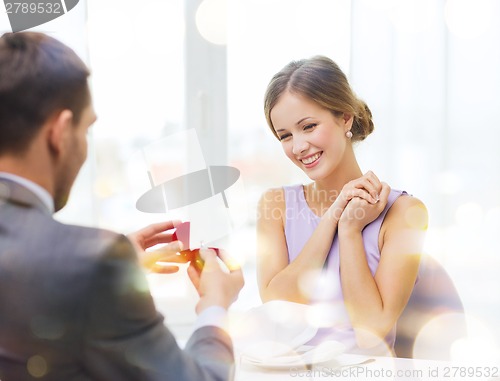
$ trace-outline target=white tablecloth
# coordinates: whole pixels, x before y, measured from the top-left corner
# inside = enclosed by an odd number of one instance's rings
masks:
[[[500,364],[471,364],[446,362],[442,361],[419,360],[385,357],[370,357],[347,354],[342,354],[333,361],[316,365],[309,369],[302,367],[292,367],[288,369],[275,370],[258,367],[249,364],[244,361],[236,361],[236,374],[235,381],[307,380],[400,380],[408,381],[421,380],[446,380],[450,381],[461,380],[500,380]],[[361,363],[368,360],[368,364],[352,365]]]

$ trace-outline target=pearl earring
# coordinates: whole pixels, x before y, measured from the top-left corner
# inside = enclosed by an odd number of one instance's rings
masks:
[[[345,135],[347,135],[345,136],[349,139],[351,139],[353,135],[351,131],[349,130],[348,130]]]

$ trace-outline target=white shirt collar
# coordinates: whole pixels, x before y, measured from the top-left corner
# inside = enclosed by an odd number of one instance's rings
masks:
[[[25,178],[15,175],[11,173],[4,172],[0,172],[0,178],[4,178],[10,180],[19,184],[23,186],[35,194],[52,213],[55,211],[53,198],[48,191],[39,185]]]

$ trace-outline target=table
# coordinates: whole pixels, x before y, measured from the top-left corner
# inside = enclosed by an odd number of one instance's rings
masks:
[[[235,381],[252,381],[305,380],[309,381],[316,380],[399,380],[403,381],[430,380],[434,381],[441,380],[453,381],[458,380],[500,380],[500,365],[490,364],[485,365],[473,364],[460,364],[444,361],[421,360],[386,357],[372,357],[350,354],[342,354],[333,361],[317,365],[310,369],[293,367],[289,369],[279,370],[264,369],[241,361],[236,361],[236,370]]]
[[[235,353],[235,381],[281,381],[304,380],[308,381],[335,380],[350,380],[354,381],[375,380],[415,381],[419,380],[438,381],[471,381],[475,380],[482,381],[493,380],[500,381],[500,362],[496,361],[472,362],[460,362],[414,359],[374,356],[368,356],[345,353],[338,356],[332,361],[316,365],[310,369],[303,367],[292,367],[288,369],[275,370],[258,367],[245,362],[238,353]],[[178,330],[177,334],[181,332],[186,339],[177,340],[182,348],[187,340],[190,325],[186,325],[183,330]]]

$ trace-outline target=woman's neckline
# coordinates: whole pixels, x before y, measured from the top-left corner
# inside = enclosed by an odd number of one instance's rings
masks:
[[[313,211],[308,202],[306,196],[306,189],[307,185],[301,184],[301,192],[299,192],[299,197],[301,197],[301,201],[303,201],[309,212],[312,215],[317,219],[321,219],[322,217],[322,215],[320,216]]]

